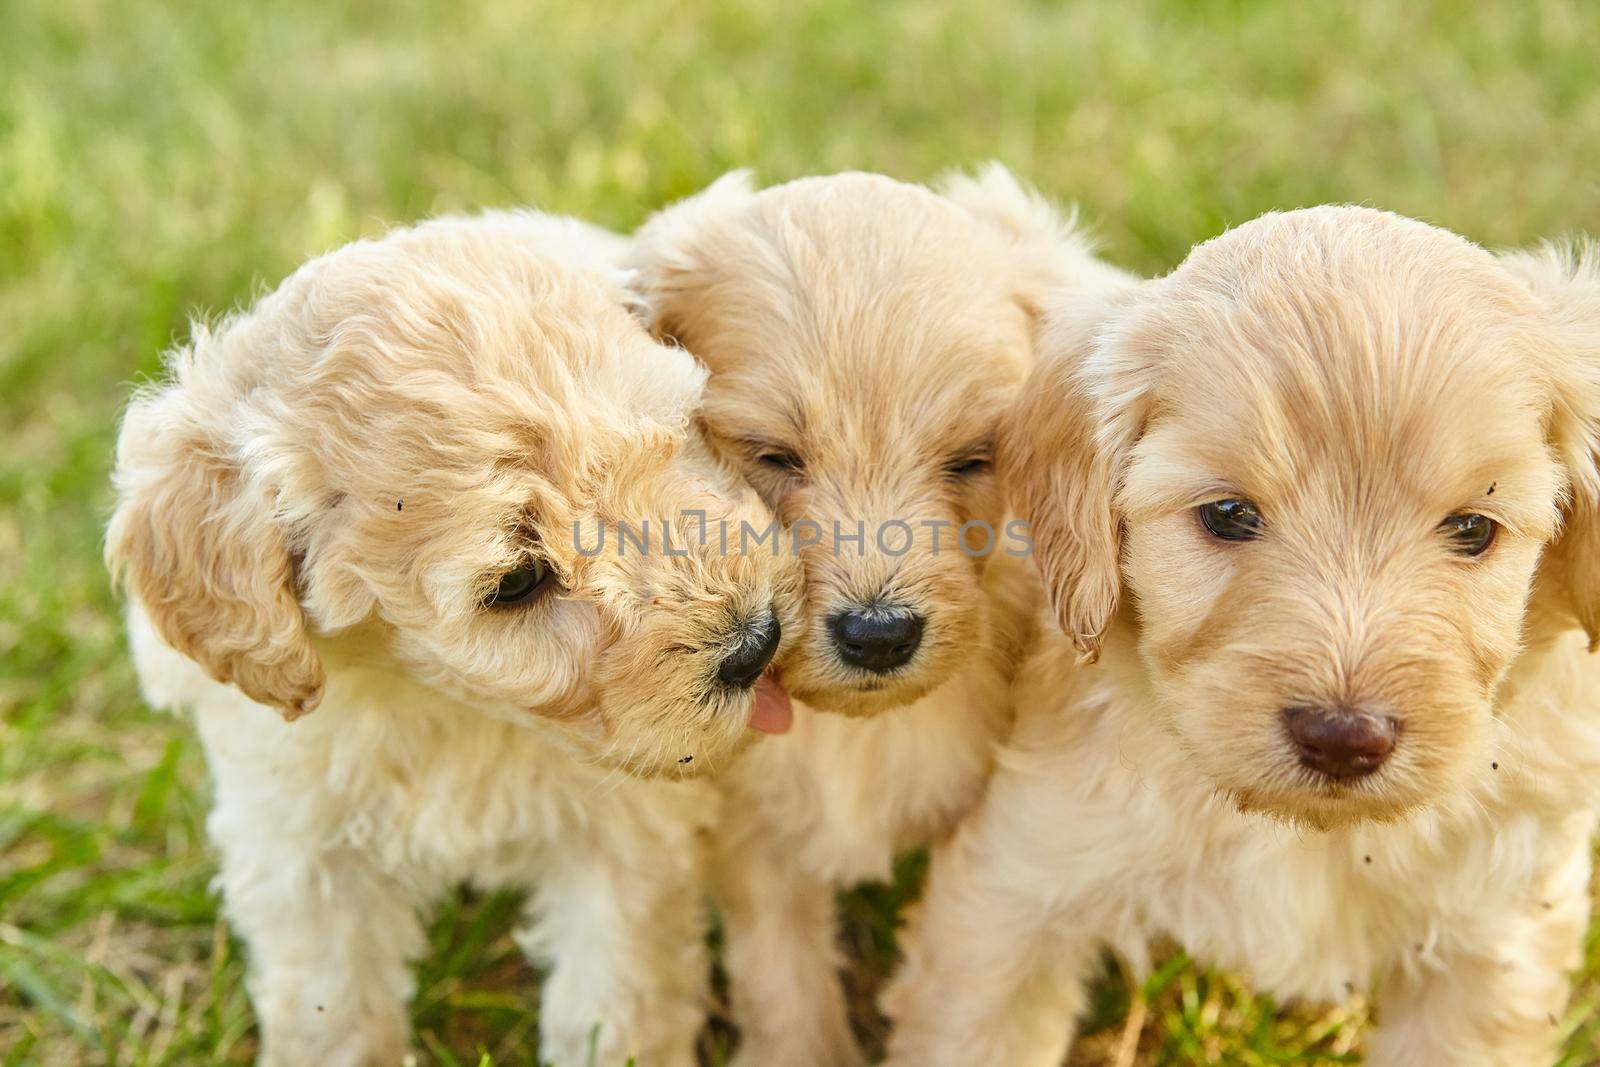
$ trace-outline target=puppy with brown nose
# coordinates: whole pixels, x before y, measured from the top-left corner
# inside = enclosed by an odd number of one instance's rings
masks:
[[[208,829],[219,850],[225,912],[249,949],[251,994],[268,1067],[391,1067],[407,1058],[412,964],[426,947],[421,910],[460,883],[530,891],[521,943],[548,967],[538,1021],[541,1064],[691,1067],[705,1008],[701,844],[718,796],[690,775],[727,766],[756,729],[786,726],[786,703],[759,680],[769,660],[799,636],[797,564],[785,555],[730,555],[692,536],[698,525],[771,522],[760,502],[692,428],[706,374],[683,351],[655,343],[631,316],[615,237],[574,221],[523,212],[436,221],[344,247],[308,263],[252,308],[196,335],[171,355],[169,378],[135,396],[120,431],[108,559],[130,594],[130,632],[139,675],[150,703],[193,713],[216,787]]]
[[[1328,1000],[1372,990],[1380,1019],[1364,1050],[1374,1067],[1537,1067],[1550,1062],[1589,910],[1590,844],[1600,783],[1600,535],[1600,261],[1557,250],[1496,257],[1445,231],[1373,209],[1327,207],[1265,216],[1198,247],[1174,273],[1100,300],[1068,294],[1056,305],[1043,356],[1002,439],[1004,476],[1032,527],[1054,612],[1017,680],[1018,724],[982,804],[937,855],[903,970],[884,999],[896,1025],[890,1061],[901,1067],[1053,1067],[1062,1061],[1103,947],[1146,969],[1153,941],[1171,938],[1202,962],[1242,971],[1273,997]]]
[[[1005,686],[1031,618],[1035,587],[992,470],[995,434],[1031,363],[1040,301],[1051,288],[1120,285],[1121,275],[1093,259],[1070,225],[996,166],[975,179],[952,179],[934,190],[861,173],[803,180],[757,192],[738,174],[661,213],[638,234],[634,265],[657,332],[680,342],[711,370],[700,422],[793,533],[804,564],[809,637],[782,661],[782,683],[795,700],[793,731],[740,757],[720,782],[727,800],[714,843],[714,891],[723,913],[734,1010],[742,1037],[737,1062],[748,1067],[828,1067],[860,1061],[838,977],[833,897],[843,886],[890,878],[893,857],[941,835],[976,799],[1010,715]]]

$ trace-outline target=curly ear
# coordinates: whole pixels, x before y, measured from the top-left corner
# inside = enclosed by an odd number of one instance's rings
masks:
[[[278,708],[290,720],[314,709],[323,694],[324,670],[309,640],[304,615],[294,593],[293,566],[265,492],[249,482],[231,456],[196,414],[203,400],[188,395],[182,377],[189,358],[179,354],[178,381],[133,400],[120,432],[115,477],[119,500],[108,529],[106,559],[116,581],[132,592],[162,638],[220,681],[233,683],[254,701]]]
[[[1590,639],[1590,651],[1600,651],[1600,245],[1573,243],[1547,245],[1537,250],[1503,254],[1502,261],[1529,284],[1541,304],[1549,338],[1547,365],[1553,404],[1549,432],[1552,447],[1567,467],[1569,491],[1561,535],[1547,550],[1540,579],[1563,593],[1571,611]]]
[[[1119,314],[1132,302],[1137,286],[1109,292],[1086,290],[1064,295],[1048,312],[1041,340],[1039,360],[1003,428],[999,452],[1001,475],[1016,510],[1030,523],[1034,555],[1060,625],[1086,660],[1094,661],[1121,599],[1120,558],[1122,521],[1115,502],[1121,469],[1143,423],[1143,401],[1150,377],[1148,364],[1119,353],[1113,334]]]
[[[1107,289],[1132,284],[1136,278],[1096,257],[1094,240],[1079,222],[1075,208],[1061,208],[1021,183],[998,161],[989,161],[970,174],[959,171],[948,172],[933,183],[932,189],[1003,235],[1015,247],[1019,281],[1018,301],[1036,318],[1041,317],[1054,292],[1082,288]]]
[[[682,325],[689,307],[703,289],[710,256],[715,254],[701,247],[710,222],[732,208],[750,201],[755,195],[752,170],[742,169],[727,173],[700,192],[659,210],[634,234],[632,250],[625,263],[632,272],[632,287],[638,299],[634,307],[645,327],[658,337],[681,339]]]

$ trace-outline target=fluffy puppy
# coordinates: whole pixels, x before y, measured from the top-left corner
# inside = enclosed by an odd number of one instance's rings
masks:
[[[119,439],[108,561],[129,590],[132,645],[149,702],[193,711],[216,784],[209,829],[220,850],[226,912],[248,946],[264,1064],[398,1064],[406,1051],[410,961],[425,948],[418,909],[459,882],[531,889],[525,947],[551,964],[540,1016],[542,1063],[598,1063],[688,1064],[704,1007],[699,840],[717,799],[702,783],[673,780],[728,761],[749,735],[754,683],[785,633],[798,633],[796,564],[776,557],[725,555],[693,540],[685,512],[731,521],[770,522],[758,500],[690,431],[705,374],[684,352],[654,343],[630,314],[611,258],[617,239],[577,223],[528,213],[438,221],[338,250],[304,266],[263,301],[171,354],[169,378],[134,398]],[[596,526],[643,528],[654,527],[649,548],[597,546]]]
[[[861,174],[805,179],[756,193],[741,173],[657,215],[638,235],[634,261],[656,330],[685,344],[712,372],[701,417],[710,434],[793,532],[804,564],[808,637],[782,664],[782,684],[797,701],[792,735],[747,753],[720,782],[728,799],[715,843],[714,888],[724,916],[734,1012],[742,1035],[738,1063],[822,1067],[859,1061],[837,975],[833,896],[842,886],[890,876],[893,857],[942,833],[976,798],[1009,715],[1004,688],[1036,600],[1021,541],[1011,541],[992,463],[995,434],[1031,362],[1037,305],[1049,288],[1113,284],[1121,276],[1093,259],[1073,227],[996,165],[975,179],[951,179],[936,191]]]
[[[1327,207],[1266,216],[1199,247],[1175,273],[1096,304],[1064,301],[1040,365],[1008,430],[1004,468],[1033,527],[1058,624],[1020,672],[1017,730],[983,803],[938,856],[904,971],[885,998],[896,1025],[891,1061],[905,1066],[1060,1064],[1103,944],[1144,968],[1152,937],[1171,937],[1204,962],[1244,971],[1274,996],[1331,999],[1372,988],[1381,1016],[1366,1062],[1395,1067],[1483,1067],[1550,1063],[1588,912],[1589,845],[1600,777],[1600,559],[1600,264],[1556,251],[1498,258],[1443,230],[1371,209]]]

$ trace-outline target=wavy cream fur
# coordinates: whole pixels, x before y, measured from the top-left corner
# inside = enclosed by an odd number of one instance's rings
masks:
[[[810,638],[783,660],[783,682],[798,701],[793,734],[747,752],[721,782],[727,801],[715,842],[714,886],[724,917],[734,1010],[742,1035],[737,1062],[748,1067],[827,1067],[859,1061],[836,971],[833,893],[860,881],[889,878],[893,856],[936,839],[975,801],[1010,715],[1004,687],[1023,641],[1037,591],[1026,565],[1000,553],[980,562],[954,550],[955,524],[980,518],[999,530],[1006,517],[993,475],[981,470],[959,478],[944,469],[954,460],[990,454],[999,423],[1031,363],[1039,307],[1052,287],[1122,285],[1123,276],[1095,260],[1070,224],[995,165],[972,177],[955,177],[933,190],[860,173],[803,180],[756,192],[747,174],[736,173],[652,219],[637,236],[639,284],[658,331],[686,345],[711,371],[702,417],[711,435],[787,523],[817,521],[828,536],[804,555]],[[916,658],[890,675],[868,676],[839,661],[825,622],[834,611],[881,599],[921,613],[928,620]],[[917,526],[911,551],[897,558],[877,548],[872,530],[897,518]],[[833,523],[850,532],[867,523],[867,546],[833,551]],[[801,457],[803,472],[775,471],[759,457],[776,447]],[[947,522],[942,552],[933,552],[933,521]]]
[[[1059,1065],[1102,945],[1144,968],[1153,939],[1171,937],[1203,962],[1244,971],[1264,993],[1326,1000],[1372,989],[1380,1022],[1366,1048],[1374,1067],[1533,1067],[1550,1061],[1588,914],[1589,849],[1600,792],[1600,661],[1587,652],[1595,619],[1596,433],[1600,428],[1600,281],[1594,260],[1557,250],[1498,259],[1447,232],[1373,210],[1331,207],[1263,217],[1198,248],[1175,273],[1105,301],[1063,301],[1042,363],[1008,429],[1007,480],[1041,530],[1040,563],[1064,632],[1046,632],[1018,677],[1018,723],[983,803],[937,856],[903,970],[884,999],[896,1026],[889,1061],[901,1067]],[[1278,709],[1303,702],[1356,704],[1400,719],[1399,745],[1375,775],[1339,784],[1300,767]],[[1230,545],[1209,538],[1193,515],[1196,504],[1238,494],[1258,502],[1266,523],[1260,540]],[[1502,524],[1498,540],[1477,560],[1452,554],[1435,525],[1456,511],[1483,512]]]
[[[720,687],[714,673],[748,618],[772,609],[797,633],[793,561],[702,552],[583,556],[570,525],[657,522],[690,509],[764,526],[768,513],[690,428],[705,374],[683,351],[653,343],[629,313],[613,236],[575,222],[522,212],[434,222],[347,247],[308,263],[252,309],[206,329],[171,356],[169,377],[134,398],[120,435],[108,558],[130,593],[130,635],[150,702],[193,711],[217,787],[209,829],[221,852],[226,913],[248,944],[264,1064],[329,1067],[398,1063],[406,1050],[410,963],[424,949],[420,909],[458,883],[531,889],[525,946],[551,965],[540,1016],[541,1058],[563,1067],[587,1063],[593,1031],[601,1064],[689,1064],[704,1011],[700,835],[714,820],[716,795],[691,774],[727,764],[746,739],[750,696]],[[485,607],[501,574],[535,557],[555,572],[560,587],[525,607]]]

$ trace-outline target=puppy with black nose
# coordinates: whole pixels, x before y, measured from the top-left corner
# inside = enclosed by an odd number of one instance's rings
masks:
[[[877,673],[886,673],[905,665],[912,659],[918,647],[926,621],[925,617],[913,611],[872,605],[866,608],[838,612],[829,619],[829,629],[840,659],[851,666]]]
[[[1496,257],[1447,232],[1373,209],[1329,207],[1265,216],[1197,248],[1173,274],[1098,301],[1062,299],[1042,359],[1003,437],[1002,467],[1034,534],[1054,613],[1018,678],[1016,729],[982,804],[935,858],[922,913],[886,1005],[896,1024],[890,1062],[903,1067],[1060,1065],[1104,946],[1146,969],[1153,940],[1174,939],[1199,960],[1243,972],[1274,997],[1328,1000],[1371,989],[1381,1022],[1365,1046],[1373,1067],[1533,1067],[1553,1061],[1571,968],[1581,960],[1600,765],[1600,429],[1600,261],[1557,251]]]
[[[169,378],[135,395],[121,429],[107,556],[128,592],[130,640],[147,700],[192,714],[216,787],[208,830],[220,853],[219,883],[231,925],[248,946],[262,1067],[392,1067],[407,1060],[414,960],[426,950],[423,909],[461,883],[530,892],[519,941],[547,967],[538,1020],[538,1062],[563,1067],[692,1067],[704,1013],[703,840],[720,798],[697,776],[726,766],[759,732],[787,726],[787,700],[759,679],[786,634],[797,638],[798,565],[786,555],[732,555],[693,537],[698,526],[772,521],[753,493],[692,426],[706,375],[683,351],[653,342],[631,314],[615,236],[577,222],[528,212],[437,220],[341,248],[306,264],[268,296],[171,353]],[[650,533],[648,548],[619,546],[625,528]]]
[[[768,611],[757,622],[742,629],[733,648],[719,666],[717,676],[721,682],[736,689],[747,689],[754,686],[772,660],[779,646],[782,633],[781,625],[776,615]]]
[[[1039,301],[1048,288],[1120,284],[1122,276],[1094,260],[1069,225],[996,166],[977,179],[955,179],[935,190],[861,174],[803,180],[757,192],[738,174],[657,216],[638,236],[634,264],[657,331],[682,343],[711,370],[700,422],[792,532],[804,564],[808,635],[782,661],[782,684],[794,700],[793,733],[743,754],[720,782],[727,800],[715,843],[713,886],[724,917],[734,1010],[742,1035],[737,1061],[747,1067],[826,1067],[860,1061],[837,974],[834,891],[864,880],[890,878],[893,857],[942,833],[976,799],[1009,715],[1005,683],[1030,621],[1036,582],[1012,538],[992,465],[995,434],[1031,362]]]

